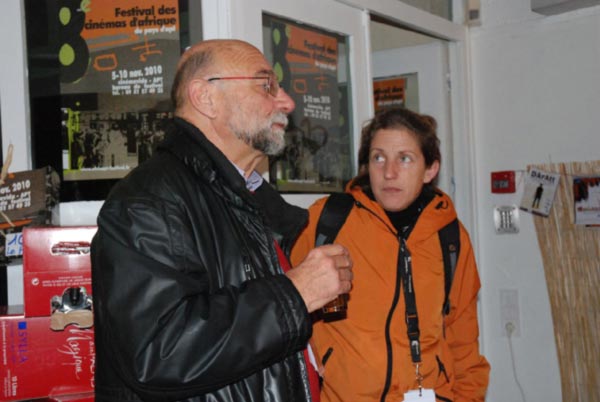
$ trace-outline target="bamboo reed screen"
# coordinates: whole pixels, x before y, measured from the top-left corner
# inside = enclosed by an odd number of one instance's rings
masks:
[[[572,402],[600,402],[600,227],[587,227],[574,224],[573,176],[600,175],[600,161],[529,166],[549,172],[561,174],[560,181],[549,217],[534,216],[534,222],[541,251],[551,306],[561,376],[562,400]]]

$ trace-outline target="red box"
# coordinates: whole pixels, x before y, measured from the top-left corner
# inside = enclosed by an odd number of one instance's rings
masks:
[[[69,326],[63,331],[52,331],[49,327],[50,317],[0,316],[0,325],[2,357],[0,361],[0,401],[14,401],[48,397],[78,394],[87,394],[88,399],[94,388],[95,354],[94,333],[92,329],[80,329],[73,325]]]
[[[83,394],[65,395],[51,397],[40,400],[37,402],[94,402],[95,398],[94,393],[87,393]]]
[[[24,313],[26,317],[50,316],[52,312],[51,301],[53,296],[62,296],[66,289],[72,287],[85,287],[88,296],[92,293],[91,284],[91,271],[90,248],[91,241],[97,229],[96,225],[83,227],[32,227],[23,229],[23,266],[24,288]]]

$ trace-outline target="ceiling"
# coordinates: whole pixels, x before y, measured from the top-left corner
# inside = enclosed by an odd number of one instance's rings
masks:
[[[553,15],[575,10],[582,8],[600,5],[600,0],[531,0],[531,10],[544,15]]]
[[[371,38],[371,45],[372,51],[377,51],[425,44],[437,39],[435,39],[422,34],[397,27],[392,25],[371,20],[370,24]]]

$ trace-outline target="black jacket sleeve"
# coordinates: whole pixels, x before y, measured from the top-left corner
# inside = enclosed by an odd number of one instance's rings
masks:
[[[194,247],[219,248],[216,238],[193,238],[188,232],[178,237],[172,235],[180,231],[181,219],[162,203],[115,202],[106,202],[98,218],[99,229],[92,246],[94,308],[96,317],[96,333],[113,358],[111,364],[138,394],[148,396],[157,393],[177,399],[212,391],[244,378],[305,347],[312,330],[308,313],[300,295],[285,275],[268,275],[250,280],[242,280],[236,285],[216,286],[225,270],[233,268],[243,273],[243,267],[224,266],[224,261],[202,259],[192,262],[186,259],[185,248]],[[196,237],[206,232],[194,231]]]

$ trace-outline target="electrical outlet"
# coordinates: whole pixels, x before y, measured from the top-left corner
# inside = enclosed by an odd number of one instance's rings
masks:
[[[512,337],[520,336],[520,321],[519,304],[518,289],[499,289],[500,323],[500,327],[501,335],[506,337],[510,335]]]

